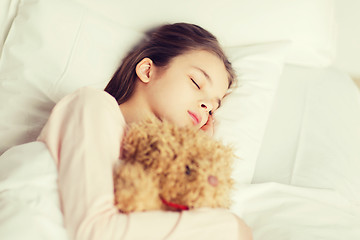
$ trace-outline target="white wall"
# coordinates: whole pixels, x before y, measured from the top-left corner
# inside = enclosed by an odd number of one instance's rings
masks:
[[[336,4],[336,15],[338,22],[338,34],[337,53],[337,57],[334,63],[334,66],[350,74],[354,78],[360,79],[360,0],[335,0]]]

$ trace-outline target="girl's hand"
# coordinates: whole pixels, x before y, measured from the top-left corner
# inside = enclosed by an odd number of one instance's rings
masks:
[[[207,122],[200,128],[201,130],[205,131],[208,135],[212,137],[214,133],[214,119],[212,115],[209,115]]]

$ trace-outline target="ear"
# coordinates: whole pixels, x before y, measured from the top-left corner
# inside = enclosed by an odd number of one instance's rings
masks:
[[[137,64],[136,69],[136,73],[138,77],[142,82],[147,83],[149,82],[153,71],[154,66],[153,61],[149,58],[144,58]]]

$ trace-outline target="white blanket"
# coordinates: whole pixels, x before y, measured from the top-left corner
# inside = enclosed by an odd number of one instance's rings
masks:
[[[57,173],[55,164],[46,147],[42,142],[32,142],[11,148],[0,157],[0,240],[43,240],[63,240],[68,239],[63,224],[57,188]]]
[[[352,204],[344,197],[333,190],[305,188],[276,183],[265,183],[241,186],[235,197],[236,200],[231,210],[242,217],[252,227],[255,240],[317,240],[321,239],[330,240],[340,239],[355,240],[360,239],[360,207]],[[40,142],[32,142],[11,148],[0,157],[0,240],[42,240],[68,240],[63,224],[56,182],[57,178],[56,167],[53,160],[44,144]]]

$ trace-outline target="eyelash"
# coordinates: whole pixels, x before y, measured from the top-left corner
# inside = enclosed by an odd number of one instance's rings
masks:
[[[200,89],[200,86],[193,80],[195,79],[190,78],[191,80],[198,89]]]

